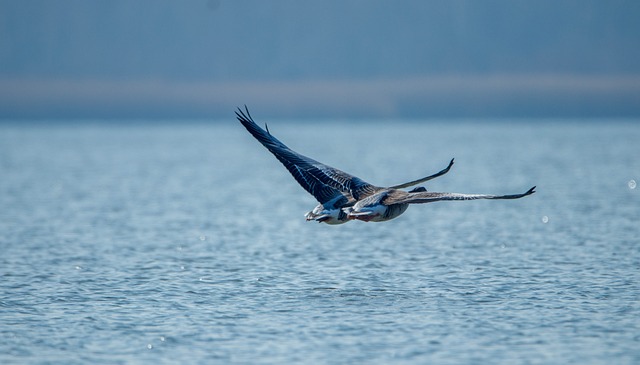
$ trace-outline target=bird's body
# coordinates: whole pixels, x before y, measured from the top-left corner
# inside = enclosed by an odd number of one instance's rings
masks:
[[[535,186],[522,194],[506,195],[464,194],[427,192],[423,186],[409,191],[400,190],[446,174],[454,163],[453,158],[447,167],[435,174],[405,183],[387,187],[380,187],[370,184],[359,178],[295,152],[271,135],[267,129],[260,128],[253,120],[245,106],[246,113],[239,109],[236,113],[237,118],[247,130],[283,164],[301,186],[318,200],[319,204],[305,215],[306,219],[334,225],[344,223],[350,220],[359,220],[369,222],[379,222],[393,219],[405,212],[410,204],[425,203],[443,200],[504,199],[517,199],[534,193]]]

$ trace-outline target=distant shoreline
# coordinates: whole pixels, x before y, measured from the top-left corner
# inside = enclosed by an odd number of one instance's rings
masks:
[[[282,118],[457,118],[532,117],[541,118],[640,117],[640,75],[542,75],[492,74],[488,75],[422,75],[401,78],[217,82],[149,79],[112,80],[94,79],[0,79],[0,119],[77,118],[117,119],[122,118],[176,118],[205,119],[225,117],[238,106],[246,104],[260,110],[262,116]]]

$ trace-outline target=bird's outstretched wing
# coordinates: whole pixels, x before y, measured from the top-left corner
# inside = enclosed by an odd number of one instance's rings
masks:
[[[378,188],[356,177],[293,151],[275,137],[271,135],[268,129],[263,129],[256,124],[245,105],[245,111],[238,109],[236,113],[237,118],[248,131],[283,164],[301,186],[323,204],[341,195],[345,196],[345,204],[351,196],[357,200],[359,196],[369,191],[374,191]]]
[[[518,199],[535,193],[535,186],[524,193],[520,194],[504,195],[474,194],[449,193],[427,192],[407,192],[396,190],[390,191],[382,201],[383,205],[402,204],[412,204],[427,203],[445,200],[465,200],[488,199]]]
[[[454,159],[451,159],[451,160],[448,166],[444,169],[435,174],[405,183],[389,187],[389,188],[396,189],[400,189],[405,188],[419,184],[433,179],[448,173],[454,163]]]

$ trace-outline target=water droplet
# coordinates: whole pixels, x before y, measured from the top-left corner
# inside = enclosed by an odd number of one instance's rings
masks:
[[[633,179],[629,181],[628,184],[629,189],[635,189],[637,185],[635,179],[634,181]]]
[[[147,347],[148,349],[152,349],[153,347],[153,345],[152,344],[148,344]]]
[[[549,219],[549,217],[545,215],[545,217],[544,215],[541,219],[542,223],[546,223],[544,224],[548,223]]]

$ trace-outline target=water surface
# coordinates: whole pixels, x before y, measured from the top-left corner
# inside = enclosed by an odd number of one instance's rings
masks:
[[[536,121],[467,123],[459,122],[402,123],[394,121],[349,124],[324,120],[301,125],[270,120],[270,131],[295,150],[379,185],[392,185],[439,171],[455,156],[456,163],[449,174],[426,184],[428,190],[503,194],[523,192],[537,184],[537,194],[515,201],[443,202],[414,206],[398,219],[383,223],[354,222],[336,227],[304,222],[303,214],[317,204],[273,157],[236,123],[110,124],[0,125],[0,359],[1,363],[328,363],[452,363],[502,364],[525,363],[633,364],[640,362],[640,190],[632,183],[640,180],[640,124],[615,121],[557,123]]]

